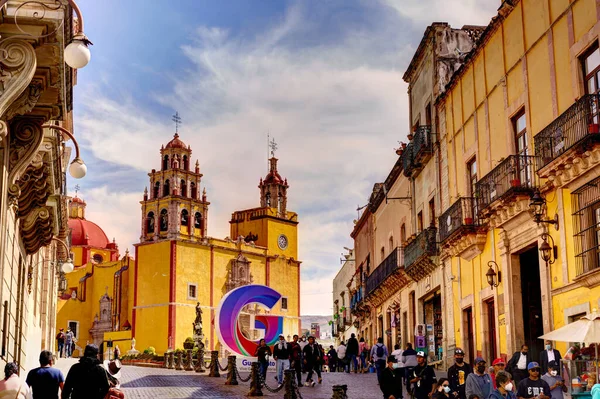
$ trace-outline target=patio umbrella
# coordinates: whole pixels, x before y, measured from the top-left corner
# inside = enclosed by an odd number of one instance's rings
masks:
[[[598,361],[598,345],[600,342],[600,315],[595,308],[592,313],[584,316],[575,322],[566,325],[560,328],[543,335],[538,338],[545,339],[554,341],[571,342],[595,343],[596,358]]]

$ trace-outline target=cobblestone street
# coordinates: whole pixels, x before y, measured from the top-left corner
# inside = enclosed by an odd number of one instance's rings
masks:
[[[171,399],[204,398],[245,398],[250,386],[249,382],[244,383],[240,381],[240,386],[226,386],[224,377],[218,378],[210,378],[205,375],[199,375],[193,372],[189,372],[155,368],[124,366],[122,370],[122,387],[127,399],[158,398]],[[376,374],[323,373],[323,384],[312,387],[300,387],[300,393],[304,399],[330,399],[332,395],[332,386],[339,384],[348,384],[348,398],[353,399],[378,399],[382,396],[376,381]],[[57,365],[67,377],[68,368],[79,359],[60,359]],[[273,394],[263,388],[264,397],[283,398],[283,391]],[[276,387],[276,383],[272,375],[268,375],[269,386]],[[246,377],[248,373],[241,373],[242,377]],[[306,379],[306,373],[302,377]]]

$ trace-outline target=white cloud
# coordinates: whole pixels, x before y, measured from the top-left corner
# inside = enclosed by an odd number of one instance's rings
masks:
[[[268,28],[255,38],[235,37],[225,30],[211,27],[199,27],[195,39],[181,48],[193,66],[173,75],[173,90],[153,94],[157,104],[178,110],[184,119],[180,138],[192,147],[194,158],[198,157],[210,200],[209,235],[222,238],[229,235],[228,221],[232,211],[257,206],[259,198],[257,186],[260,177],[266,174],[266,135],[269,131],[279,143],[279,171],[290,183],[288,207],[300,212],[300,258],[302,262],[302,314],[330,314],[332,281],[340,266],[339,259],[343,246],[352,246],[350,235],[356,206],[365,204],[375,179],[382,181],[395,161],[394,146],[406,137],[407,113],[406,85],[401,80],[403,71],[389,66],[389,58],[411,57],[413,52],[397,53],[398,46],[389,49],[394,55],[376,53],[374,44],[398,38],[374,36],[358,31],[337,42],[302,48],[281,44],[305,29],[306,19],[299,9],[292,7],[281,22]],[[84,194],[88,204],[88,216],[102,226],[109,236],[115,235],[122,249],[139,240],[140,216],[139,204],[149,169],[160,167],[159,148],[172,137],[172,124],[156,115],[155,110],[146,108],[129,98],[106,98],[102,86],[87,86],[83,95],[83,111],[76,121],[83,146],[97,158],[138,171],[130,176],[129,191],[116,191],[108,184]],[[89,173],[103,174],[100,169]]]
[[[501,4],[501,0],[381,0],[385,3],[396,10],[399,14],[417,24],[423,25],[423,31],[426,26],[435,21],[444,22],[448,22],[452,27],[459,28],[465,25],[480,25],[484,26],[488,24]]]

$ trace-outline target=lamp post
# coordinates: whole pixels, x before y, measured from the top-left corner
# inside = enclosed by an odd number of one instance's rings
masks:
[[[539,251],[543,260],[545,261],[546,265],[553,264],[556,260],[558,252],[558,248],[557,248],[551,235],[544,233],[541,237],[543,241],[539,248]]]
[[[543,219],[544,215],[546,212],[546,200],[542,197],[540,192],[537,189],[533,194],[530,200],[529,207],[534,220],[538,225],[541,223],[553,224],[558,231],[559,225],[558,214],[555,214],[554,219]]]
[[[59,280],[58,283],[58,291],[62,293],[66,292],[67,286],[67,281],[65,276],[67,273],[71,273],[74,269],[74,265],[72,259],[68,258],[65,261],[61,262],[61,266],[58,273]],[[55,241],[64,247],[67,253],[70,253],[69,247],[67,246],[65,242],[53,236],[52,240]]]
[[[86,175],[87,171],[87,167],[83,161],[80,157],[80,153],[79,146],[73,134],[68,130],[60,126],[48,124],[42,125],[42,127],[45,128],[57,130],[68,136],[73,142],[76,152],[75,157],[71,163],[69,169],[71,176],[78,179],[82,178]]]
[[[489,269],[488,270],[486,274],[487,281],[491,288],[498,287],[501,282],[501,272],[499,269],[499,267],[495,261],[489,261],[488,264]]]

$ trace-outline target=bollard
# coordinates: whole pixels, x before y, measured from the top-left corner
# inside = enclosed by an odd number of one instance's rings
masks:
[[[233,356],[228,356],[228,360],[227,379],[224,385],[238,385],[238,382],[236,372],[236,356],[231,355]]]
[[[294,369],[285,369],[284,372],[284,399],[298,399],[294,385],[295,379],[296,377]]]
[[[332,387],[333,391],[332,399],[347,399],[347,385],[335,385]]]
[[[257,362],[252,362],[252,368],[251,383],[250,390],[247,396],[263,396],[261,384],[260,369],[260,364]]]
[[[175,364],[174,357],[174,352],[169,352],[168,368],[171,369],[173,369]]]
[[[166,368],[168,368],[168,363],[169,363],[168,361],[169,357],[168,352],[165,352],[164,355],[163,362],[163,366],[161,367]]]
[[[175,356],[175,370],[183,370],[183,352],[179,351],[181,352],[177,352]]]
[[[193,356],[192,349],[187,349],[186,352],[187,352],[186,356],[186,360],[184,366],[184,370],[187,371],[193,371]]]
[[[197,352],[197,361],[195,365],[195,371],[198,373],[203,373],[205,372],[204,363],[204,347],[200,346]]]
[[[219,352],[217,351],[211,351],[211,362],[210,366],[209,377],[220,377],[219,366],[219,361],[218,356]]]

